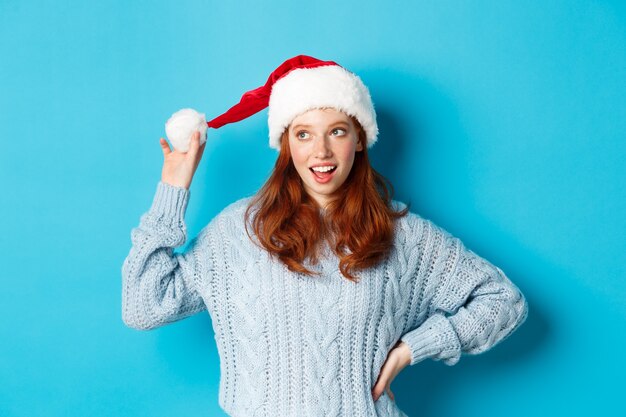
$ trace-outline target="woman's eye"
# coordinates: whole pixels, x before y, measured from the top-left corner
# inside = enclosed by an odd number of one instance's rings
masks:
[[[339,134],[339,135],[343,135],[347,133],[346,132],[344,129],[338,128],[336,128],[332,130],[333,133],[338,132],[342,132],[340,133]]]
[[[308,135],[308,132],[302,131],[301,131],[296,134],[297,139],[298,138],[300,139],[304,139],[306,138],[302,135]]]

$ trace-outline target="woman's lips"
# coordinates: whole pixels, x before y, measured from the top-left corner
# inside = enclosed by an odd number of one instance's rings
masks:
[[[312,169],[309,169],[311,172],[315,180],[319,183],[323,184],[329,182],[332,178],[337,169],[338,168],[336,168],[329,172],[317,172]]]

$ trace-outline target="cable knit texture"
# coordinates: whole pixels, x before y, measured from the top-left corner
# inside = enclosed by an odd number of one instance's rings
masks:
[[[342,276],[338,267],[338,259],[326,244],[319,264],[304,263],[311,269],[323,272],[322,276],[312,277],[292,272],[249,239],[244,228],[244,212],[252,197],[245,197],[227,206],[204,227],[183,253],[172,251],[185,243],[187,235],[184,217],[190,194],[190,190],[159,182],[151,206],[131,233],[132,247],[122,266],[122,319],[127,326],[144,330],[153,329],[203,311],[210,314],[220,359],[219,405],[232,417],[406,416],[385,393],[374,403],[371,392],[388,353],[400,339],[408,344],[412,353],[411,366],[429,357],[451,366],[458,362],[462,353],[477,354],[486,351],[510,335],[527,317],[528,307],[524,296],[500,269],[465,247],[462,242],[429,220],[411,212],[395,224],[395,242],[389,257],[377,266],[358,272],[360,283],[353,283]],[[405,204],[394,200],[395,208],[404,208]]]

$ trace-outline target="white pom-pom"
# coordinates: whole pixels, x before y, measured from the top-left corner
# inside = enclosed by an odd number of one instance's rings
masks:
[[[165,125],[166,134],[169,140],[177,151],[184,152],[188,152],[192,134],[197,131],[200,131],[200,145],[206,142],[207,123],[204,114],[200,113],[193,109],[189,108],[185,108],[174,113],[168,120]]]

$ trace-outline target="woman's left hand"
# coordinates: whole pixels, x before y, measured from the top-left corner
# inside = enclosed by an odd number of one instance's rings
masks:
[[[382,394],[384,390],[386,390],[390,398],[395,401],[394,396],[390,388],[391,383],[400,371],[410,364],[411,360],[411,352],[409,346],[400,340],[389,353],[379,375],[376,383],[372,389],[372,394],[375,402]]]

